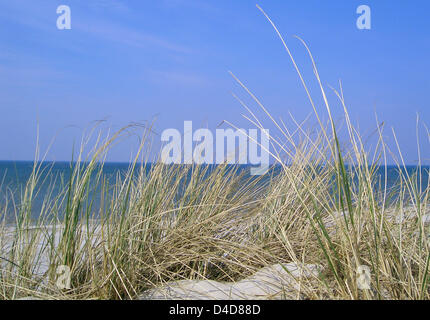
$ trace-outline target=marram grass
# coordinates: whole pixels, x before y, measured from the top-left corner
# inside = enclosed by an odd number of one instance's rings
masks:
[[[221,281],[237,281],[270,264],[288,262],[322,265],[320,277],[300,283],[300,298],[317,299],[429,299],[429,227],[425,218],[429,213],[429,189],[420,187],[419,170],[415,176],[401,174],[393,196],[376,178],[376,165],[368,162],[368,156],[358,142],[351,150],[341,149],[331,133],[311,135],[302,128],[301,139],[289,139],[289,164],[279,163],[274,173],[252,179],[245,177],[239,166],[225,165],[216,166],[147,164],[136,160],[126,173],[109,179],[103,173],[103,159],[111,142],[105,141],[95,148],[89,162],[72,162],[70,176],[59,193],[47,192],[38,219],[32,218],[32,203],[42,179],[47,173],[40,172],[41,163],[37,162],[23,192],[10,194],[2,213],[3,221],[0,234],[0,298],[11,299],[32,296],[49,299],[134,299],[145,290],[173,280],[188,279],[209,279]],[[362,265],[369,266],[371,275],[371,291],[357,288],[357,270]],[[71,289],[59,289],[57,269],[61,264],[71,268]],[[15,223],[6,223],[7,213],[14,212]],[[381,133],[379,143],[384,151]],[[360,141],[359,136],[354,134],[355,141]]]
[[[351,123],[341,88],[335,92],[343,107],[347,139],[341,139],[314,60],[309,52],[324,103],[323,109],[317,107],[287,45],[273,23],[266,15],[279,36],[297,71],[318,121],[318,128],[294,121],[296,128],[287,128],[282,121],[276,121],[251,91],[237,78],[238,83],[247,91],[280,132],[280,138],[271,136],[271,153],[277,164],[276,174],[269,173],[259,178],[246,178],[238,166],[221,165],[217,166],[148,164],[145,160],[148,147],[146,133],[134,160],[125,174],[120,174],[114,179],[106,177],[103,172],[103,162],[110,147],[127,132],[127,127],[105,140],[98,138],[88,157],[83,158],[85,142],[80,157],[71,163],[69,177],[60,193],[47,192],[38,219],[32,219],[32,204],[45,175],[39,162],[35,162],[33,171],[22,193],[9,193],[1,209],[3,221],[0,232],[0,299],[15,299],[30,296],[46,299],[135,299],[145,290],[173,280],[190,279],[208,279],[222,281],[237,281],[270,264],[285,262],[321,265],[320,276],[310,279],[299,279],[298,299],[429,299],[430,240],[429,236],[430,182],[422,183],[425,176],[420,161],[416,174],[408,175],[400,148],[390,149],[384,140],[383,126],[376,127],[376,148],[368,151],[359,132]],[[386,165],[389,157],[398,159],[399,177],[394,193],[378,181],[377,170],[379,165]],[[70,290],[58,287],[58,266],[67,265],[71,271]],[[370,289],[362,290],[357,281],[361,266],[370,268]],[[15,222],[11,224],[6,223],[7,212],[14,212]],[[251,111],[250,122],[261,128],[260,122]],[[323,122],[323,114],[328,117],[328,123]]]

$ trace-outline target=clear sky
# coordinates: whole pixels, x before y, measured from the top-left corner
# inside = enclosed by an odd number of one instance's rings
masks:
[[[232,92],[251,102],[227,72],[232,71],[261,99],[274,116],[287,119],[290,111],[298,120],[304,119],[312,110],[292,65],[273,29],[255,6],[257,0],[60,0],[0,0],[0,160],[27,160],[33,158],[36,138],[36,125],[40,124],[40,144],[43,151],[55,135],[59,134],[48,158],[54,160],[70,160],[73,142],[93,120],[108,119],[107,126],[118,128],[131,122],[156,119],[156,131],[171,128],[181,129],[184,120],[191,120],[197,125],[214,128],[224,119],[244,127],[253,127],[240,115],[245,111],[232,96]],[[328,1],[314,0],[259,0],[258,4],[269,14],[285,38],[310,84],[313,96],[320,97],[304,47],[293,36],[298,35],[308,43],[316,60],[325,86],[337,86],[338,80],[342,79],[346,101],[353,120],[364,134],[372,132],[375,127],[375,112],[385,122],[387,137],[394,126],[407,163],[415,163],[417,158],[415,129],[417,112],[423,121],[430,125],[430,79],[430,2],[426,0],[332,0]],[[363,4],[369,5],[372,11],[371,30],[357,30],[357,7]],[[56,8],[63,4],[71,7],[71,30],[58,30]],[[132,142],[112,150],[110,161],[128,161]],[[341,119],[342,110],[334,95],[329,93],[336,119]],[[422,129],[423,157],[430,158],[429,142]],[[322,101],[317,97],[318,107],[324,113]]]

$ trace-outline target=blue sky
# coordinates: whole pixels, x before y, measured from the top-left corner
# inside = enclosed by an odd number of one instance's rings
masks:
[[[299,120],[304,119],[312,110],[292,65],[273,29],[255,6],[256,1],[240,0],[162,0],[158,1],[116,0],[0,0],[0,160],[28,160],[34,157],[37,122],[40,127],[40,146],[43,151],[54,136],[58,134],[48,158],[52,160],[70,160],[73,143],[94,120],[107,119],[106,125],[115,129],[132,122],[156,120],[156,131],[171,128],[181,129],[185,120],[192,120],[195,125],[214,128],[224,119],[243,127],[252,127],[241,115],[245,111],[232,96],[232,91],[255,107],[227,72],[232,71],[257,95],[276,118],[282,117],[288,124],[289,111]],[[430,125],[429,82],[430,21],[428,17],[429,1],[345,0],[322,1],[318,0],[286,1],[262,0],[257,2],[269,14],[284,36],[305,76],[321,111],[324,111],[306,51],[293,36],[298,35],[308,43],[316,60],[325,87],[336,86],[340,78],[352,119],[366,136],[375,129],[375,113],[385,122],[387,138],[391,141],[391,127],[394,127],[407,163],[414,163],[417,159],[415,127],[417,112],[422,121]],[[372,30],[357,30],[357,7],[363,3],[372,8]],[[71,6],[72,30],[58,30],[56,8],[62,4]],[[136,143],[126,142],[112,150],[109,160],[127,162]],[[335,118],[341,120],[342,110],[334,95],[329,93]],[[429,142],[422,128],[423,158],[430,158]],[[266,121],[268,129],[273,127]]]

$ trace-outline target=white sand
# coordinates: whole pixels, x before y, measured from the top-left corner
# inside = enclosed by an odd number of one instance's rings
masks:
[[[138,297],[142,300],[166,300],[170,299],[189,300],[239,300],[262,299],[296,299],[300,297],[300,281],[305,279],[316,278],[319,274],[322,268],[315,265],[308,265],[300,266],[294,263],[277,264],[263,268],[253,275],[236,283],[218,282],[210,280],[185,280],[172,282],[160,287],[148,290]]]

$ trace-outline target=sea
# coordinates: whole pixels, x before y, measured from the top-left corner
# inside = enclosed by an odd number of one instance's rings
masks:
[[[0,161],[0,218],[5,217],[9,220],[16,218],[17,210],[23,197],[26,185],[28,182],[34,167],[34,162],[30,161]],[[47,161],[39,163],[41,172],[40,179],[38,183],[37,192],[33,197],[31,213],[33,219],[37,219],[43,206],[44,200],[47,196],[53,197],[63,190],[65,185],[70,177],[72,164],[69,162],[51,162]],[[387,172],[387,179],[386,184],[389,191],[395,186],[399,180],[400,171],[397,166],[380,166],[377,170],[377,182],[385,185],[385,172]],[[112,179],[112,182],[118,175],[125,175],[130,166],[130,163],[121,163],[107,162],[103,164],[103,174],[108,180]],[[402,173],[412,176],[417,172],[421,171],[421,177],[418,182],[421,186],[422,191],[426,189],[429,183],[429,176],[430,166],[422,166],[421,168],[411,165],[401,169]],[[241,165],[238,170],[245,170],[244,176],[248,176],[250,167],[245,165]],[[95,206],[97,206],[97,196],[95,196]],[[149,163],[147,170],[151,167]],[[271,172],[276,172],[276,168]]]

